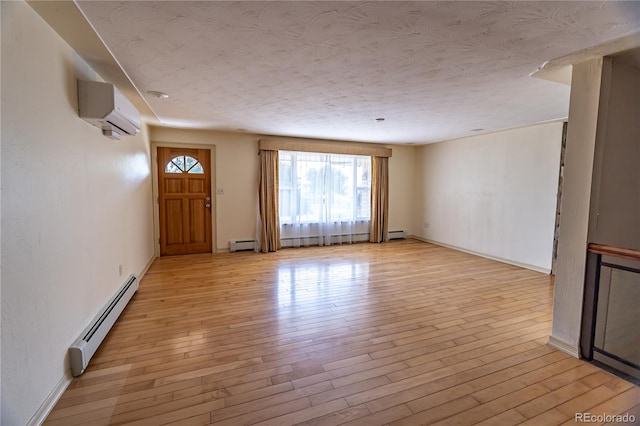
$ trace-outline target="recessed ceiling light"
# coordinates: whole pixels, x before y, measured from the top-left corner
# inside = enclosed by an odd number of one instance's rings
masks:
[[[377,122],[381,122],[385,121],[385,118],[376,118],[375,121]]]
[[[164,99],[169,98],[169,95],[166,93],[158,91],[148,91],[147,93],[160,99]]]

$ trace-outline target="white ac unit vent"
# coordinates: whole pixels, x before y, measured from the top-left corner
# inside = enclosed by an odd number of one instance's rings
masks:
[[[78,101],[79,117],[101,129],[103,134],[111,139],[119,140],[122,135],[134,135],[138,133],[141,125],[139,112],[113,84],[99,82],[78,80]]]

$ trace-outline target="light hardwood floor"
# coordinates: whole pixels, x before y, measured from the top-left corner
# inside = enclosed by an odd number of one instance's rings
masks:
[[[158,258],[142,281],[139,290],[95,356],[85,374],[74,380],[49,416],[46,425],[233,425],[385,425],[541,425],[574,424],[574,413],[610,414],[631,413],[640,418],[640,388],[546,345],[550,330],[553,287],[549,276],[414,240],[387,243],[293,249],[268,254],[234,253]]]

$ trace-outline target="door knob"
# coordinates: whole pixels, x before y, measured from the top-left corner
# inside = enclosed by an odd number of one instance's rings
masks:
[[[212,204],[209,203],[205,204],[206,209],[207,208],[210,208],[212,206],[210,205]]]

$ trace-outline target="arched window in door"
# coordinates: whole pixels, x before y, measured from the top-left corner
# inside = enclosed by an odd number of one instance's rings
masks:
[[[184,155],[173,157],[168,163],[165,168],[165,173],[173,173],[178,174],[182,173],[197,174],[204,174],[204,170],[202,166],[198,160],[190,156]]]

